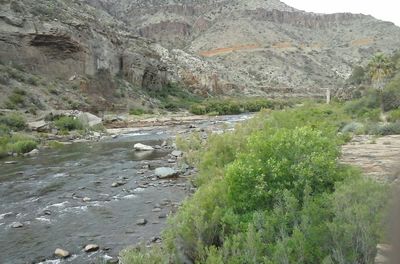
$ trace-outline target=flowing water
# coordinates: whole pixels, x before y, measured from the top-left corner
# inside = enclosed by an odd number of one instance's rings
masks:
[[[188,194],[187,180],[183,178],[176,180],[159,180],[154,177],[153,170],[159,166],[172,166],[167,163],[169,151],[164,149],[151,152],[134,152],[133,145],[138,142],[151,145],[160,145],[166,139],[177,133],[177,128],[161,131],[148,131],[144,134],[131,134],[121,136],[115,139],[107,139],[100,142],[76,143],[57,149],[43,149],[38,156],[26,158],[16,158],[0,161],[0,264],[36,263],[102,263],[102,260],[117,256],[120,250],[141,241],[147,242],[153,237],[159,235],[166,222],[165,215],[175,210],[177,206]],[[69,258],[61,261],[52,256],[56,247],[68,250],[73,255]],[[88,244],[99,244],[100,250],[94,253],[85,253],[82,248]],[[218,123],[232,124],[248,117],[227,117]],[[140,219],[146,219],[148,224],[140,226],[135,223]],[[112,188],[113,182],[123,181],[124,185]],[[210,127],[210,121],[198,124],[199,126]],[[23,223],[21,228],[13,228],[14,223]],[[8,164],[4,162],[13,160],[16,164]]]

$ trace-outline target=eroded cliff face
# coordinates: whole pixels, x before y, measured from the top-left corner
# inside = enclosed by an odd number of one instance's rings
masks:
[[[199,1],[185,0],[181,1],[169,0],[150,1],[138,0],[132,1],[88,0],[91,4],[106,8],[108,12],[121,19],[137,34],[153,40],[170,49],[179,48],[190,54],[199,56],[202,60],[213,66],[213,71],[227,83],[232,84],[236,92],[274,96],[306,96],[323,94],[326,88],[337,89],[342,88],[344,81],[349,76],[354,65],[364,63],[377,51],[391,53],[400,46],[400,29],[391,23],[380,21],[366,15],[345,13],[328,15],[309,13],[292,8],[277,0],[253,0],[247,1],[205,0]]]
[[[33,73],[55,80],[79,80],[78,86],[88,95],[99,97],[93,102],[112,105],[124,101],[121,97],[142,97],[136,92],[119,90],[120,83],[114,80],[120,78],[142,91],[159,91],[169,82],[182,82],[188,90],[205,96],[218,94],[243,95],[258,95],[274,97],[291,96],[323,96],[326,88],[343,90],[342,86],[355,64],[365,63],[373,53],[380,51],[389,53],[400,47],[400,29],[390,23],[379,21],[371,17],[357,14],[336,14],[328,15],[308,13],[292,8],[277,0],[201,0],[159,0],[155,1],[135,0],[88,0],[82,1],[50,0],[2,0],[0,15],[0,59],[7,64],[11,63],[22,66]]]
[[[1,63],[7,67],[18,67],[49,82],[59,82],[79,86],[79,90],[91,100],[90,104],[100,108],[108,109],[116,104],[127,101],[119,93],[120,78],[129,83],[131,87],[140,89],[139,93],[124,92],[124,96],[139,97],[145,95],[145,91],[160,91],[170,82],[180,82],[184,79],[181,71],[176,70],[182,62],[185,66],[185,75],[189,74],[198,80],[198,74],[202,76],[207,74],[207,65],[200,69],[193,68],[184,61],[192,57],[184,52],[179,56],[170,57],[170,51],[164,49],[161,53],[154,46],[154,41],[143,38],[136,34],[131,34],[124,24],[105,12],[78,1],[50,1],[42,0],[38,1],[28,0],[20,1],[2,0],[0,15],[0,53]],[[214,81],[206,82],[188,84],[188,88],[201,93],[205,90],[213,90]],[[7,92],[7,86],[1,88]],[[58,103],[53,105],[58,108]]]

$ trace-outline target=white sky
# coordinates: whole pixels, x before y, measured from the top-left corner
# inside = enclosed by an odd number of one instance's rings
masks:
[[[400,0],[280,0],[288,5],[298,9],[310,12],[321,13],[332,13],[343,12],[360,13],[373,16],[381,20],[393,22],[398,26],[400,26]]]

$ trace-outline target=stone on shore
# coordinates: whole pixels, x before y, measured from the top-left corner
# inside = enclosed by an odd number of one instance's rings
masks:
[[[177,177],[179,174],[179,172],[171,168],[167,167],[160,167],[155,170],[155,174],[158,178],[163,179]]]
[[[184,154],[182,153],[184,152],[176,150],[172,152],[171,155],[175,157],[180,157]]]
[[[86,112],[82,112],[77,115],[77,117],[83,125],[91,127],[102,124],[102,120],[101,118],[94,115],[90,113]]]
[[[28,127],[33,131],[42,132],[47,132],[51,129],[50,128],[47,122],[43,120],[39,120],[41,121],[32,122],[28,123]]]
[[[153,147],[139,143],[138,143],[134,145],[134,149],[137,151],[153,151],[154,149]]]
[[[37,149],[33,149],[33,150],[23,155],[26,156],[34,156],[39,154],[39,150]]]

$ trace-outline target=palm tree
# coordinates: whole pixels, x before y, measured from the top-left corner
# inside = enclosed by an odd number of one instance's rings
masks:
[[[374,87],[378,92],[380,99],[381,114],[384,118],[384,114],[385,108],[384,110],[383,90],[387,81],[392,74],[394,70],[394,66],[391,60],[385,55],[381,53],[378,53],[371,59],[368,65],[369,75]]]

